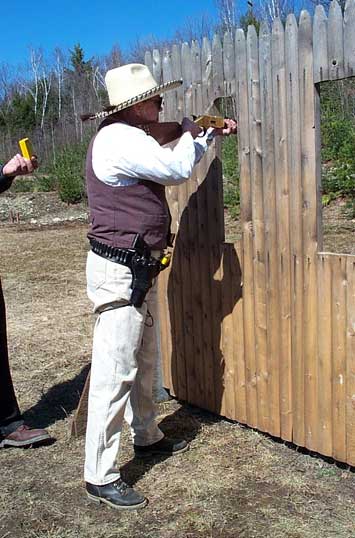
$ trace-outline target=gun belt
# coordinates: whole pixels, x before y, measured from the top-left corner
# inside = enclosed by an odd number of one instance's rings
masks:
[[[96,254],[115,263],[121,264],[131,268],[131,263],[136,251],[132,249],[126,249],[115,247],[110,246],[95,240],[96,239],[90,239],[91,250]]]

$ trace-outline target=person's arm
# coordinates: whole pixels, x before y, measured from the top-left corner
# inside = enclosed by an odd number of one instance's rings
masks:
[[[3,169],[5,165],[0,165],[0,193],[4,192],[11,187],[12,182],[15,176],[8,176],[4,174],[3,173]]]
[[[182,127],[183,134],[174,148],[160,146],[152,136],[148,136],[143,130],[120,123],[109,125],[100,130],[93,145],[93,167],[96,175],[103,182],[113,186],[121,186],[133,183],[142,179],[150,180],[165,185],[177,185],[184,182],[190,178],[194,167],[208,148],[208,134],[201,136],[201,128],[186,118],[183,122]]]
[[[131,169],[131,173],[136,175],[137,178],[141,177],[165,185],[177,185],[186,181],[191,177],[194,166],[199,162],[215,136],[228,136],[237,132],[237,125],[234,120],[226,119],[224,128],[210,128],[203,134],[202,129],[194,122],[185,117],[182,122],[182,135],[175,147],[173,149],[162,147],[154,140],[150,136],[146,142],[146,148],[142,147],[142,151],[141,155],[144,155],[144,159],[137,159],[134,165]],[[132,163],[134,158],[132,154]]]
[[[34,171],[38,166],[37,158],[35,156],[30,160],[25,158],[18,154],[17,154],[5,164],[0,166],[0,193],[4,192],[11,186],[12,182],[17,175],[25,175],[30,173]]]

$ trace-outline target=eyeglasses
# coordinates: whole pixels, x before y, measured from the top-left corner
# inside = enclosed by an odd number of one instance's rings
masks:
[[[159,107],[160,108],[163,102],[163,98],[161,96],[157,96],[152,98],[151,97],[150,101],[156,103]]]

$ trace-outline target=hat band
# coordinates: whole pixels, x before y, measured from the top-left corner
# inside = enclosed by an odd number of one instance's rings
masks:
[[[117,105],[112,105],[107,107],[102,111],[95,114],[90,114],[82,115],[81,118],[83,121],[97,119],[101,119],[113,114],[140,102],[148,99],[152,96],[160,93],[164,91],[178,87],[182,84],[183,80],[175,80],[173,81],[169,81],[165,83],[158,86],[152,88]]]

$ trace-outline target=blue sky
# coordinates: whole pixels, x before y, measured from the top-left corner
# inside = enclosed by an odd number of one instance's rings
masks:
[[[146,0],[136,1],[119,0],[113,1],[67,0],[31,2],[20,0],[15,0],[10,9],[10,3],[6,2],[1,14],[0,49],[0,62],[15,66],[26,63],[29,57],[29,48],[42,48],[46,57],[50,55],[57,46],[66,51],[78,43],[83,47],[86,57],[106,55],[115,43],[120,45],[124,52],[138,37],[143,38],[153,34],[158,38],[171,37],[177,29],[181,30],[188,19],[205,15],[217,20],[217,12],[215,0],[160,0],[150,1]]]

